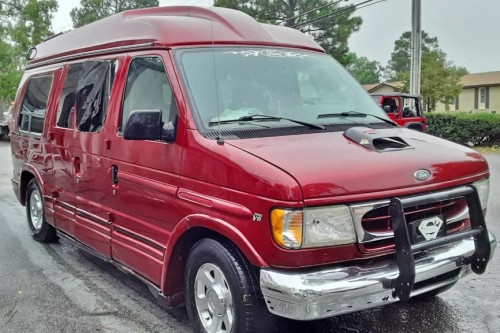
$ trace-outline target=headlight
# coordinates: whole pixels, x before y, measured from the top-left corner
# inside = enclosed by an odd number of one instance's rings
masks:
[[[335,206],[316,208],[310,208],[305,210],[304,237],[304,247],[315,247],[339,245],[355,243],[356,239],[353,223],[349,208],[343,205],[341,206]]]
[[[308,208],[302,211],[298,210],[274,209],[271,213],[271,220],[273,235],[276,243],[282,247],[295,249],[352,244],[356,242],[356,237],[352,219],[349,208],[343,204],[337,206],[333,206],[313,208]]]
[[[478,194],[482,209],[484,210],[487,208],[487,204],[489,195],[489,186],[490,182],[489,179],[484,179],[473,183],[473,185],[476,189]]]

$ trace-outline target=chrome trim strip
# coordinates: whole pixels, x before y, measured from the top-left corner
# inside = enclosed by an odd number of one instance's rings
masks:
[[[389,206],[390,200],[383,200],[381,201],[370,202],[364,203],[351,205],[349,206],[353,220],[358,240],[359,243],[363,243],[378,240],[385,239],[393,237],[393,231],[389,232],[379,235],[365,231],[362,225],[362,219],[365,214],[371,211],[385,206]]]
[[[142,243],[154,248],[160,251],[165,251],[165,247],[151,240],[132,232],[123,228],[116,226],[114,226],[114,231],[131,238]]]
[[[199,193],[183,188],[179,188],[177,195],[179,199],[195,204],[199,206],[234,216],[244,219],[251,219],[253,215],[249,208],[233,202],[224,200],[206,195]]]
[[[85,57],[100,55],[119,51],[128,50],[139,49],[153,46],[155,42],[148,42],[146,43],[136,44],[130,45],[111,48],[107,48],[94,51],[81,52],[71,55],[59,57],[43,61],[30,64],[26,65],[26,69],[31,69],[43,66],[60,62],[74,60],[79,59]]]
[[[111,225],[111,222],[92,214],[85,211],[77,208],[76,211],[76,215],[83,218],[101,225],[108,227]]]
[[[74,211],[76,208],[75,206],[68,204],[67,203],[56,200],[54,206],[58,206],[62,208],[70,211]]]
[[[452,224],[453,223],[470,217],[469,213],[469,209],[467,205],[461,212],[451,218],[447,219],[446,223],[448,224]]]

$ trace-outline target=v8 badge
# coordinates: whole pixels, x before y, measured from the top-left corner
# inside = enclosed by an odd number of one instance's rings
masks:
[[[253,221],[260,222],[262,221],[262,216],[263,218],[262,214],[254,213],[253,216]]]

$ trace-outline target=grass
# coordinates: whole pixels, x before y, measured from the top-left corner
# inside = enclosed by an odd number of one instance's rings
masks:
[[[498,145],[492,145],[494,146],[482,147],[473,147],[473,149],[483,154],[490,153],[496,153],[500,152],[500,146]]]

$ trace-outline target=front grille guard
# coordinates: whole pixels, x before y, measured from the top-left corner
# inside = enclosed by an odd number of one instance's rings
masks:
[[[395,289],[394,296],[403,301],[409,300],[415,281],[415,270],[414,253],[473,237],[474,237],[475,251],[471,257],[461,264],[470,264],[473,272],[477,274],[482,274],[485,270],[490,257],[491,249],[488,233],[476,188],[472,186],[468,186],[429,195],[405,198],[395,198],[391,199],[389,208],[394,234],[394,238],[396,250],[396,262],[399,270],[399,274],[397,278],[391,281],[391,287]],[[404,212],[405,208],[459,197],[460,195],[466,198],[469,209],[471,229],[462,232],[416,244],[411,244]]]

